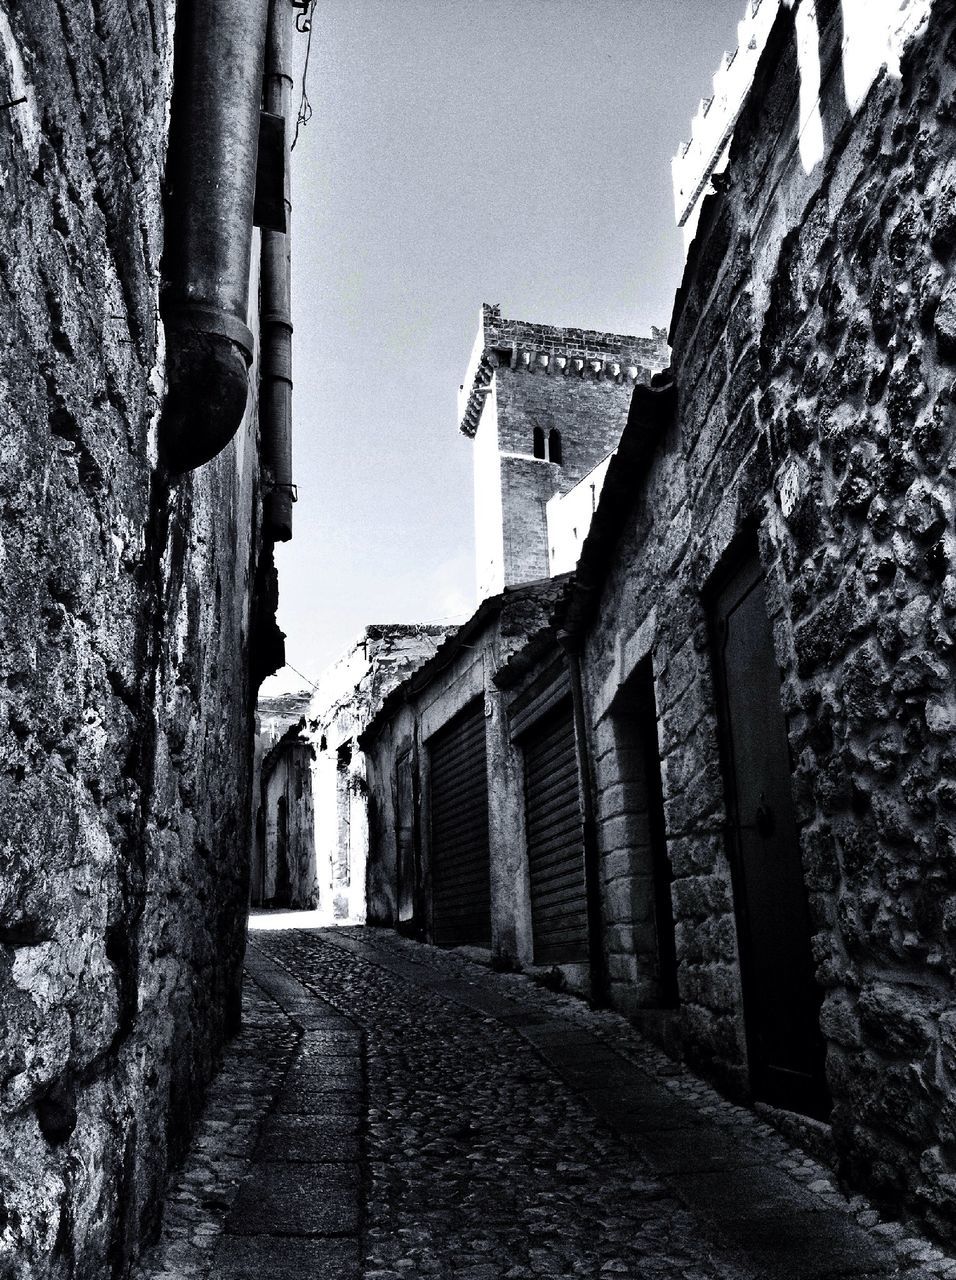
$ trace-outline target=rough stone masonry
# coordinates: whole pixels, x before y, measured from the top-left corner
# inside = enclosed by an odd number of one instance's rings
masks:
[[[776,7],[714,191],[703,202],[671,322],[671,370],[637,390],[568,591],[514,651],[489,654],[480,685],[446,662],[398,692],[367,734],[377,812],[370,881],[371,918],[386,922],[403,880],[396,832],[408,828],[417,925],[430,940],[488,947],[501,965],[528,964],[537,946],[535,914],[519,916],[535,871],[528,813],[533,815],[543,926],[568,904],[587,919],[587,969],[565,954],[561,978],[606,997],[732,1096],[755,1104],[836,1157],[845,1186],[866,1190],[883,1208],[917,1217],[951,1242],[956,1226],[956,599],[953,481],[956,470],[956,6],[949,0],[902,0],[884,5],[806,0]],[[474,854],[468,871],[493,891],[464,918],[436,893],[434,812],[460,814],[466,796]],[[561,705],[583,799],[593,808],[574,830],[557,718]],[[395,802],[405,752],[418,773],[420,839]],[[449,654],[473,640],[482,610],[446,644]],[[460,714],[472,709],[443,740],[437,708]],[[446,884],[464,860],[447,840]]]
[[[254,667],[268,623],[253,610],[254,585],[269,586],[271,557],[257,533],[258,473],[253,419],[218,459],[171,485],[156,466],[156,429],[162,385],[157,299],[162,227],[162,177],[172,72],[170,5],[152,0],[44,0],[0,10],[0,479],[0,1239],[0,1275],[7,1277],[121,1277],[155,1218],[167,1164],[181,1149],[227,1030],[237,1017],[246,882],[241,857],[248,831]]]
[[[900,6],[924,17],[895,77],[885,70],[851,110],[842,5],[818,3],[821,153],[808,159],[801,151],[799,16],[781,8],[735,132],[722,189],[704,204],[671,324],[677,411],[642,475],[585,642],[584,663],[596,719],[627,678],[621,640],[653,664],[677,944],[681,1036],[688,1056],[734,1092],[748,1089],[734,884],[722,830],[728,815],[720,755],[710,616],[716,581],[748,541],[758,545],[787,722],[815,973],[820,987],[833,1132],[846,1178],[889,1204],[905,1205],[952,1240],[956,1213],[956,881],[956,578],[953,571],[954,381],[956,354],[956,10],[951,3]],[[604,848],[610,858],[621,823],[613,709],[594,729]]]

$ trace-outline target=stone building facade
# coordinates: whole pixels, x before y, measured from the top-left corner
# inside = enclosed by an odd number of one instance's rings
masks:
[[[625,525],[584,650],[596,718],[594,755],[613,759],[613,704],[596,696],[628,679],[628,662],[649,661],[654,677],[677,941],[682,1033],[689,1051],[732,1087],[786,1103],[785,1070],[803,1077],[794,1102],[829,1118],[845,1174],[877,1195],[921,1211],[940,1232],[953,1230],[952,1113],[954,1090],[948,1028],[953,1012],[951,756],[954,676],[952,618],[953,509],[952,280],[954,13],[951,5],[888,6],[886,40],[862,39],[838,4],[780,8],[736,129],[722,191],[705,201],[671,324],[677,407],[643,473],[641,502]],[[780,860],[774,885],[759,864],[762,851]],[[761,759],[748,759],[748,739],[761,742]],[[782,1014],[805,1030],[791,1038]]]
[[[172,441],[170,388],[185,394],[189,338],[175,345],[172,320],[159,315],[168,116],[182,119],[182,88],[194,47],[183,33],[174,74],[172,7],[141,0],[119,7],[62,1],[0,11],[0,329],[0,426],[4,455],[0,618],[0,1274],[17,1278],[123,1277],[157,1218],[167,1166],[181,1151],[224,1039],[237,1024],[244,932],[255,688],[281,660],[271,543],[263,531],[256,396],[245,413],[249,331],[237,315],[232,338],[217,334],[211,308],[203,350],[191,353],[214,364],[205,389],[222,402],[178,404],[179,424],[202,446],[212,417],[235,433],[206,464],[190,470]],[[253,2],[241,17],[257,24],[251,66],[226,67],[207,94],[248,131],[258,126],[266,10]],[[248,282],[251,217],[236,267]],[[223,391],[235,370],[239,398]]]
[[[251,879],[251,900],[255,905],[320,910],[328,921],[359,923],[366,918],[366,868],[368,852],[368,811],[364,756],[358,739],[389,693],[432,655],[449,630],[445,626],[424,624],[370,624],[344,656],[322,673],[313,695],[277,706],[275,699],[260,699],[257,749],[261,755],[256,846]]]
[[[520,760],[510,741],[502,697],[492,681],[493,673],[547,623],[569,580],[564,576],[512,588],[484,600],[472,618],[448,637],[430,660],[386,698],[359,741],[365,757],[370,835],[367,920],[442,942],[472,945],[495,954],[531,960],[530,903],[522,843],[515,835],[520,816]]]
[[[557,516],[556,501],[586,479],[613,452],[623,428],[631,388],[668,364],[668,351],[663,330],[643,338],[505,319],[497,306],[483,305],[478,334],[459,396],[459,429],[474,440],[476,562],[479,601],[508,587],[550,576],[556,559],[564,564],[566,541],[576,546],[585,531],[578,520],[564,521]]]
[[[312,755],[307,743],[300,740],[300,730],[304,727],[313,690],[310,686],[279,693],[266,685],[256,703],[253,785],[253,823],[251,839],[250,904],[257,905],[312,907],[315,892],[313,858],[302,855],[299,847],[289,850],[290,841],[298,846],[300,839],[308,851],[313,844],[310,766]],[[301,748],[286,752],[286,742],[298,742]],[[284,852],[279,860],[274,854],[280,844]],[[281,758],[282,768],[275,768]]]
[[[490,943],[502,956],[536,960],[534,875],[548,916],[556,876],[578,883],[573,946],[586,963],[564,959],[549,915],[541,939],[569,980],[624,1009],[729,1092],[834,1150],[844,1179],[952,1240],[956,1220],[954,856],[956,690],[953,493],[954,449],[956,20],[953,4],[926,0],[868,8],[840,2],[776,6],[750,89],[742,101],[717,189],[703,196],[670,331],[672,368],[636,391],[567,597],[503,663],[487,652],[490,718],[503,717],[517,783],[489,793],[488,840],[513,850],[506,865],[513,896],[491,920]],[[412,729],[425,691],[412,685],[372,727],[371,766],[381,807],[380,899],[394,902],[396,849],[412,824],[388,808],[388,789],[401,792],[400,752],[418,750],[420,847],[435,838],[423,758],[434,771],[436,755]],[[427,697],[452,700],[458,666],[434,671]],[[560,845],[550,837],[576,806],[577,834]],[[427,923],[435,886],[421,879],[419,917]],[[565,811],[549,810],[548,776],[568,797]],[[568,773],[568,724],[573,728],[578,778]]]

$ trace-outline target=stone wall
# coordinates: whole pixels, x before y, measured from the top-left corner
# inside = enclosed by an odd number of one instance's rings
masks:
[[[0,101],[5,102],[0,129],[0,432],[2,436],[0,634],[0,1273],[13,1277],[121,1277],[155,1221],[167,1163],[181,1150],[224,1037],[236,1025],[247,879],[253,691],[249,671],[269,664],[259,642],[269,621],[252,610],[254,583],[269,585],[271,560],[259,558],[255,417],[219,458],[171,488],[157,470],[155,432],[162,386],[157,297],[161,234],[161,186],[172,60],[167,5],[137,0],[125,6],[46,0],[0,13]]]
[[[952,1239],[956,1193],[956,1056],[954,813],[956,809],[956,587],[953,580],[954,362],[956,351],[954,176],[956,17],[952,3],[904,5],[908,39],[898,70],[874,68],[866,92],[850,94],[841,5],[817,3],[818,42],[797,58],[796,15],[781,7],[736,131],[722,191],[705,202],[677,302],[671,335],[679,406],[633,501],[585,646],[598,789],[609,797],[619,781],[614,722],[616,692],[648,656],[653,666],[677,939],[680,1035],[688,1055],[738,1095],[749,1090],[731,875],[723,832],[726,817],[707,606],[708,594],[747,537],[758,540],[787,722],[816,976],[820,985],[834,1136],[847,1180],[918,1214]],[[808,60],[818,59],[820,103],[800,99]],[[602,818],[604,848],[611,857],[616,817],[607,798]]]

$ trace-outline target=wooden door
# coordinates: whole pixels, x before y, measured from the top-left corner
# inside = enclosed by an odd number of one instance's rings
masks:
[[[819,1026],[820,993],[814,978],[810,944],[810,924],[792,793],[789,746],[780,696],[780,675],[775,658],[761,570],[755,555],[734,575],[717,598],[714,618],[717,650],[716,670],[721,714],[736,909],[752,1086],[757,1098],[810,1115],[825,1116],[829,1109],[824,1070],[824,1048]]]
[[[397,916],[399,926],[412,924],[414,920],[417,881],[416,832],[412,753],[408,751],[398,758],[396,765],[396,827],[397,849]]]

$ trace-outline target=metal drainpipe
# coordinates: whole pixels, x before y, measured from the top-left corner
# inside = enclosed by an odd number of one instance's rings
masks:
[[[296,497],[292,481],[292,355],[290,145],[292,75],[291,49],[295,12],[292,0],[272,0],[268,29],[264,90],[264,110],[282,117],[284,124],[284,196],[286,231],[261,230],[261,333],[260,408],[261,436],[266,489],[263,505],[266,535],[276,541],[288,541],[292,535],[292,504]]]
[[[174,472],[188,471],[216,456],[236,433],[245,410],[254,340],[247,325],[248,291],[261,96],[268,0],[177,0],[174,82],[168,163],[165,238],[160,305],[166,337],[166,387],[160,427],[160,453],[165,464]]]
[[[582,784],[583,832],[588,946],[591,998],[594,1005],[605,1006],[608,1001],[608,977],[604,949],[604,926],[601,895],[601,867],[595,813],[594,790],[579,652],[573,636],[562,631],[557,638],[568,659],[578,763]]]

